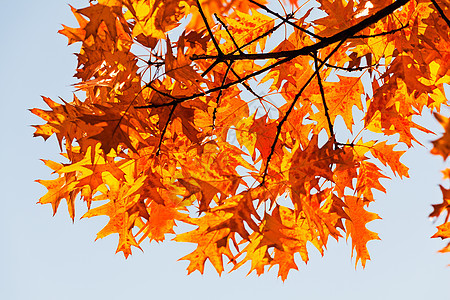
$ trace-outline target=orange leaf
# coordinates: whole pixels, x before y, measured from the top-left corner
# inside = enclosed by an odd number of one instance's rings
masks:
[[[345,226],[347,230],[347,238],[351,236],[352,242],[352,256],[353,254],[353,250],[356,250],[356,258],[355,267],[360,259],[363,267],[365,267],[366,261],[371,259],[367,248],[367,242],[374,240],[379,240],[378,234],[371,231],[366,228],[366,224],[369,222],[380,218],[376,213],[367,212],[364,208],[365,205],[361,198],[350,196],[345,196],[345,202],[347,206],[345,210],[351,219],[345,221]]]
[[[174,240],[180,242],[189,242],[198,244],[197,248],[191,253],[180,259],[181,260],[189,260],[188,273],[189,274],[196,270],[203,274],[204,270],[204,265],[207,259],[211,262],[218,273],[220,274],[224,271],[222,255],[224,254],[232,260],[233,256],[229,248],[227,237],[230,231],[226,228],[212,231],[208,230],[225,219],[231,217],[231,214],[221,212],[219,213],[208,213],[201,218],[195,219],[191,219],[192,224],[197,225],[197,229],[189,232],[177,235]]]

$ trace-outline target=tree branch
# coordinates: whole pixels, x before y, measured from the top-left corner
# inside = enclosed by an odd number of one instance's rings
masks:
[[[214,15],[219,22],[225,29],[228,35],[232,41],[235,46],[237,51],[241,54],[244,54],[241,49],[241,47],[239,47],[233,36],[231,34],[226,25],[219,17],[215,12]]]
[[[221,89],[218,94],[216,102],[216,106],[213,111],[213,116],[212,125],[213,129],[215,128],[215,124],[217,109],[219,105],[221,94],[222,96],[223,90],[224,89]],[[224,85],[227,78],[229,72],[232,66],[232,63],[230,63],[227,68],[223,78],[222,85]]]
[[[292,59],[293,58],[287,57],[276,62],[266,67],[252,73],[239,79],[219,87],[212,88],[204,92],[200,93],[194,94],[190,96],[179,98],[177,98],[171,95],[160,91],[152,86],[151,83],[147,84],[147,87],[151,88],[162,95],[163,95],[171,98],[175,100],[165,103],[161,104],[152,104],[141,106],[137,106],[134,108],[154,108],[168,106],[175,104],[181,103],[188,100],[194,99],[201,96],[204,96],[210,93],[218,91],[243,82],[258,75],[267,71]]]
[[[289,108],[286,112],[284,116],[277,126],[277,132],[268,157],[263,174],[262,180],[260,185],[264,185],[268,170],[268,167],[274,152],[275,152],[275,148],[279,138],[283,124],[285,123],[288,117],[295,106],[301,95],[306,88],[317,74],[324,64],[342,45],[346,41],[344,39],[330,52],[321,64],[317,67],[315,71],[309,78],[302,87],[295,97]]]
[[[255,42],[274,32],[275,31],[285,23],[283,22],[281,23],[264,33],[256,37],[250,41],[241,46],[240,49],[242,49]],[[200,75],[203,77],[211,71],[215,66],[221,62],[225,61],[219,57],[217,57],[217,59]],[[228,54],[233,54],[237,52],[239,50],[237,49]],[[229,32],[229,34],[231,38],[231,34]],[[239,52],[242,53],[242,51]]]
[[[317,74],[318,83],[324,109],[324,112],[327,120],[328,126],[329,127],[330,137],[334,137],[334,131],[333,126],[329,113],[329,109],[326,102],[325,95],[323,87],[322,80],[320,76],[320,69],[318,64],[317,53],[314,53],[314,59],[315,67]]]
[[[431,1],[436,8],[440,14],[441,16],[447,24],[449,27],[450,29],[450,21],[446,15],[445,15],[443,10],[442,9],[435,0],[431,0]]]
[[[209,25],[205,15],[203,11],[200,3],[199,0],[196,0],[196,3],[198,7],[199,11],[200,14],[206,27],[209,34],[217,51],[219,56],[223,56],[223,53],[220,48],[215,38]]]
[[[235,81],[215,88],[210,89],[204,92],[185,97],[179,98],[174,97],[165,93],[163,95],[168,96],[175,100],[162,104],[151,104],[143,106],[138,106],[135,108],[149,108],[169,106],[189,100],[238,84],[267,71],[292,59],[298,56],[304,55],[308,55],[333,44],[339,42],[340,46],[344,41],[370,25],[375,23],[382,19],[411,0],[399,0],[380,10],[371,16],[363,20],[357,24],[338,33],[328,38],[324,38],[315,44],[294,50],[255,54],[240,54],[236,55],[230,54],[222,54],[221,56],[213,55],[193,55],[190,60],[203,59],[214,59],[222,61],[228,61],[233,62],[237,60],[254,60],[276,58],[281,58],[280,60],[266,67],[254,72]],[[162,94],[149,83],[147,86]],[[206,26],[212,34],[211,30],[207,24]]]
[[[352,68],[346,67],[335,66],[328,63],[325,63],[324,66],[331,68],[348,72],[362,71],[370,68],[375,67],[379,64],[378,63],[365,66]],[[317,58],[319,62],[321,62],[323,61],[318,58]]]
[[[376,34],[370,35],[356,35],[350,38],[371,38],[381,36],[389,35],[402,30],[408,27],[408,23],[407,25],[403,25],[399,28],[395,29],[389,31]]]
[[[309,31],[305,29],[290,21],[289,19],[282,16],[276,12],[273,11],[266,6],[259,3],[253,0],[248,0],[248,1],[264,10],[269,13],[284,21],[286,23],[287,23],[297,29],[319,40],[323,40],[324,38],[315,34],[315,33]]]
[[[410,1],[411,0],[399,0],[380,10],[371,16],[352,26],[342,31],[341,31],[330,37],[324,38],[315,44],[298,49],[275,52],[238,55],[232,55],[228,54],[221,56],[222,59],[231,61],[242,60],[257,60],[277,58],[289,58],[291,59],[303,55],[307,55],[310,53],[315,52],[330,45],[338,42],[344,39],[347,39],[353,36],[358,32],[379,21]],[[213,55],[193,55],[190,60],[207,59],[216,59],[220,57]]]
[[[177,106],[177,104],[173,105],[168,117],[168,119],[161,133],[161,135],[157,149],[156,155],[158,156],[160,153],[162,143],[163,139],[164,136],[167,130],[169,124],[176,108]]]

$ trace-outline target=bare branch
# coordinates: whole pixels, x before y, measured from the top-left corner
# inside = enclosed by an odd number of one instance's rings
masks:
[[[228,29],[227,25],[222,21],[216,13],[214,15],[222,26],[224,27],[227,33],[235,46],[237,51],[241,54],[244,54],[241,49],[238,45],[234,38],[231,34],[229,30]]]
[[[218,94],[217,98],[216,103],[217,104],[213,111],[213,118],[212,123],[213,129],[215,128],[215,124],[217,109],[219,105],[221,94],[222,96],[223,90],[224,89],[221,89]],[[227,78],[229,72],[232,66],[232,63],[230,63],[227,68],[226,73],[225,71],[224,77],[222,82],[222,86],[224,85]]]
[[[408,24],[404,25],[403,24],[400,28],[394,29],[389,31],[376,34],[370,35],[356,35],[350,38],[371,38],[381,36],[383,36],[395,33],[404,29],[408,27]]]
[[[266,6],[259,3],[253,0],[248,0],[248,1],[261,8],[267,12],[275,16],[286,23],[287,23],[297,29],[319,40],[325,39],[323,37],[319,36],[312,32],[305,29],[290,21],[289,19],[282,16],[276,12],[273,11]]]
[[[363,20],[357,24],[338,33],[330,37],[323,39],[315,44],[294,50],[267,53],[253,54],[241,54],[235,55],[231,54],[222,54],[221,56],[213,55],[193,55],[190,60],[201,59],[214,59],[222,61],[228,61],[233,62],[237,60],[252,60],[276,58],[281,58],[280,60],[266,67],[252,73],[237,80],[216,88],[212,88],[204,92],[185,97],[179,98],[164,94],[175,100],[162,104],[151,104],[144,106],[139,106],[135,108],[147,108],[169,106],[189,100],[238,84],[265,72],[298,56],[304,55],[308,55],[333,44],[339,42],[339,46],[344,41],[370,25],[377,22],[411,0],[399,0],[380,10],[371,16]],[[159,91],[148,84],[149,87],[160,93]]]
[[[309,78],[302,87],[295,97],[289,108],[286,112],[284,116],[277,126],[277,132],[268,157],[263,174],[262,180],[260,185],[264,185],[268,170],[268,166],[275,151],[275,148],[279,138],[283,124],[285,123],[291,112],[295,106],[301,95],[306,88],[317,74],[324,64],[342,45],[346,40],[342,40],[327,56],[321,64],[317,66],[315,71]]]
[[[217,51],[219,56],[223,56],[223,53],[220,48],[217,41],[216,40],[209,25],[207,20],[200,3],[199,0],[196,0],[196,3],[198,7],[200,13],[204,23],[211,38]]]
[[[447,24],[449,27],[450,29],[450,21],[448,17],[447,17],[442,9],[435,0],[431,0],[431,1],[436,8],[440,14],[441,16]]]
[[[320,70],[317,57],[317,53],[313,53],[314,59],[315,67],[317,74],[318,83],[324,109],[324,111],[327,121],[329,129],[330,135],[330,137],[334,137],[334,131],[333,126],[329,113],[329,109],[326,102],[324,89],[323,87],[322,80],[320,76]]]
[[[229,54],[221,56],[222,59],[231,61],[242,60],[260,60],[276,58],[282,58],[286,57],[291,59],[303,55],[308,55],[337,42],[353,37],[358,32],[379,21],[410,1],[411,0],[398,0],[358,23],[344,30],[339,32],[332,36],[323,39],[315,44],[298,49],[277,52],[236,55],[231,55]],[[193,55],[190,60],[207,59],[217,59],[219,56],[209,55]]]
[[[160,139],[159,142],[157,149],[156,155],[158,156],[160,153],[162,142],[165,134],[167,130],[169,124],[176,108],[177,107],[176,103],[175,105],[173,105],[168,117],[168,119],[161,133]]]

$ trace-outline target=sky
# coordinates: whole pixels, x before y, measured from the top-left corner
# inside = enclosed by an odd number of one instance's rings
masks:
[[[94,242],[96,234],[107,222],[107,217],[70,221],[64,202],[53,218],[51,206],[35,204],[47,189],[33,180],[51,178],[49,170],[39,159],[61,161],[56,141],[53,137],[46,142],[33,136],[32,124],[40,124],[40,120],[29,112],[32,107],[46,108],[40,96],[71,100],[73,90],[76,46],[67,47],[67,39],[57,33],[63,23],[74,27],[75,21],[66,2],[50,0],[2,1],[0,20],[0,89],[1,93],[0,126],[0,186],[1,190],[0,231],[0,299],[66,300],[79,299],[197,299],[365,299],[449,299],[450,269],[450,255],[436,253],[445,244],[439,239],[429,239],[436,232],[435,224],[428,219],[432,204],[442,201],[439,184],[444,184],[440,171],[445,165],[441,158],[430,154],[432,136],[419,136],[425,147],[416,148],[404,155],[402,160],[410,169],[410,179],[385,181],[386,194],[378,193],[376,202],[368,208],[383,218],[372,222],[367,227],[380,235],[381,241],[370,241],[368,247],[372,258],[363,270],[359,264],[355,270],[355,260],[351,258],[351,245],[342,240],[338,243],[330,239],[324,258],[311,247],[308,265],[299,261],[299,271],[292,271],[284,283],[278,277],[275,268],[259,277],[254,273],[246,276],[250,266],[245,265],[239,270],[219,276],[207,262],[204,276],[196,272],[187,276],[187,261],[177,261],[194,249],[190,244],[170,242],[142,244],[143,252],[136,250],[126,261],[121,253],[115,254],[117,236],[110,236]],[[419,122],[437,132],[442,131],[437,123],[429,115]],[[85,6],[88,1],[70,1],[75,8]],[[80,205],[76,215],[81,216],[85,209]]]

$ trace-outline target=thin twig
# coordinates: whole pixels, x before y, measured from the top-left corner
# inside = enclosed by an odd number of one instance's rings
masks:
[[[365,28],[377,22],[411,0],[399,0],[380,10],[371,16],[363,20],[357,24],[342,31],[330,37],[323,39],[315,44],[294,50],[267,53],[236,55],[222,54],[222,56],[212,55],[195,55],[191,57],[191,60],[200,59],[219,59],[223,61],[250,60],[277,58],[281,58],[280,60],[266,67],[252,73],[237,80],[224,85],[221,87],[212,88],[204,92],[181,98],[177,98],[162,92],[160,92],[149,83],[147,86],[153,89],[159,93],[168,96],[174,100],[163,104],[152,104],[135,107],[138,108],[147,108],[169,106],[202,96],[237,84],[245,81],[269,70],[277,66],[289,61],[298,56],[310,54],[337,42],[341,42],[354,35]]]
[[[450,21],[446,15],[445,15],[443,10],[442,9],[437,3],[435,0],[431,0],[431,1],[436,8],[440,14],[441,16],[450,28]]]
[[[378,66],[378,63],[370,65],[365,66],[357,67],[352,68],[346,67],[335,66],[328,63],[325,63],[324,66],[326,66],[326,67],[349,72],[362,71],[366,69],[372,68]],[[319,62],[321,62],[320,58],[319,60],[318,58]]]
[[[244,54],[240,47],[238,45],[234,38],[231,34],[227,26],[226,25],[219,17],[215,12],[214,15],[219,22],[225,29],[228,35],[232,41],[235,46],[237,51],[241,54]]]
[[[263,98],[255,92],[254,93],[253,89],[245,82],[240,83],[251,93],[261,101],[263,100]],[[234,76],[239,79],[241,78],[232,67],[231,70]]]
[[[174,104],[177,104],[209,94],[232,86],[243,82],[258,75],[267,71],[292,59],[291,57],[286,57],[266,67],[254,72],[239,79],[219,87],[212,88],[204,92],[191,95],[186,97],[178,98],[164,92],[160,91],[151,85],[151,83],[147,84],[147,86],[162,95],[172,98],[173,100],[169,102],[160,104],[152,104],[141,106],[136,106],[135,108],[143,109],[144,108],[155,108],[159,107],[170,106]]]
[[[276,12],[273,11],[266,6],[259,3],[253,0],[248,0],[248,1],[261,8],[267,12],[273,15],[287,23],[297,29],[319,40],[323,40],[324,38],[315,34],[315,33],[309,31],[305,29],[290,21],[289,19],[282,16]]]
[[[215,128],[215,124],[216,118],[217,109],[219,106],[220,98],[222,95],[224,89],[221,89],[218,94],[216,102],[216,106],[213,111],[213,116],[212,125],[213,129]],[[227,68],[222,82],[222,86],[224,85],[227,78],[229,72],[232,66],[232,63],[230,63]]]
[[[383,36],[395,33],[404,29],[408,27],[408,23],[407,25],[403,25],[399,28],[395,29],[389,31],[376,34],[370,35],[356,35],[350,38],[371,38],[381,36]]]
[[[295,106],[301,95],[306,88],[317,74],[324,64],[340,47],[345,41],[345,38],[330,52],[321,64],[317,67],[315,71],[309,78],[302,87],[295,97],[289,108],[286,112],[284,116],[277,126],[277,132],[268,157],[263,174],[262,180],[260,185],[264,185],[268,170],[268,166],[275,151],[275,148],[279,138],[283,124],[285,123],[288,117]]]
[[[169,124],[176,108],[177,106],[177,104],[173,105],[168,117],[168,119],[161,133],[161,135],[157,149],[156,155],[158,156],[160,153],[162,143],[163,139],[164,136],[167,130]]]
[[[224,62],[220,59],[216,59],[201,75],[201,77],[203,77],[207,74],[217,65],[221,62]]]
[[[334,131],[333,126],[329,113],[329,109],[326,102],[324,89],[323,87],[322,80],[320,76],[320,70],[317,57],[317,53],[313,53],[314,59],[315,67],[317,74],[318,83],[324,109],[324,111],[327,121],[329,129],[330,135],[330,137],[334,137]]]
[[[203,11],[200,3],[199,0],[196,0],[196,1],[198,8],[200,14],[206,27],[209,34],[217,51],[219,56],[223,56],[223,53],[220,48],[215,38],[209,25],[206,17]]]
[[[244,49],[244,48],[274,32],[275,31],[285,23],[283,22],[276,26],[252,39],[252,40],[244,44],[240,47],[240,49]],[[207,74],[218,64],[224,61],[224,60],[218,57],[201,75],[203,77]],[[229,55],[233,54],[237,52],[239,48],[229,53]]]
[[[335,145],[340,146],[345,146],[343,147],[347,146],[351,147],[360,146],[365,146],[363,145],[356,145],[353,143],[341,143],[336,141],[335,144]]]
[[[286,57],[291,59],[303,55],[308,55],[313,52],[317,51],[332,44],[336,43],[344,39],[347,39],[353,36],[358,32],[373,24],[374,24],[390,14],[397,9],[410,1],[411,0],[398,0],[393,3],[380,10],[374,14],[351,27],[339,32],[332,36],[325,38],[314,44],[299,49],[282,51],[277,52],[236,55],[230,55],[228,54],[221,57],[224,60],[234,61],[237,60],[260,60],[275,58],[281,58]],[[207,59],[216,59],[220,57],[213,55],[193,55],[190,60]]]

